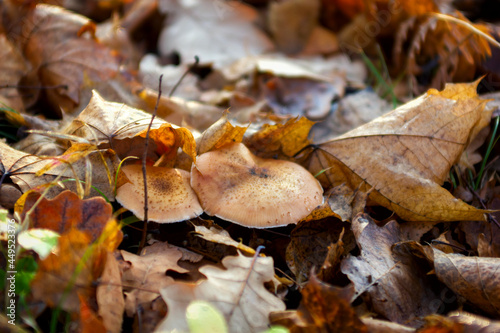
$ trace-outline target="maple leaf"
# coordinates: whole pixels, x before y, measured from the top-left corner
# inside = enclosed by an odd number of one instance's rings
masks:
[[[444,221],[463,220],[484,220],[484,211],[473,207],[455,198],[446,190],[441,187],[452,165],[456,162],[471,139],[471,134],[477,132],[476,126],[484,124],[483,119],[489,119],[491,115],[489,111],[483,112],[486,101],[478,98],[475,91],[478,82],[467,84],[450,84],[441,92],[433,90],[383,116],[353,130],[331,141],[317,145],[317,149],[309,158],[309,170],[315,174],[325,187],[337,186],[344,183],[354,190],[361,185],[365,191],[373,189],[369,196],[381,205],[395,212],[402,218],[409,221],[427,221],[440,220]]]
[[[273,279],[274,272],[272,257],[260,257],[248,258],[241,255],[226,257],[221,261],[226,269],[222,269],[212,266],[204,266],[199,269],[208,279],[196,284],[176,282],[164,288],[160,291],[170,311],[164,321],[160,323],[156,329],[160,331],[183,330],[187,331],[188,327],[184,314],[189,303],[194,300],[204,300],[209,302],[217,308],[225,317],[230,331],[259,332],[266,328],[269,323],[268,315],[272,311],[281,311],[285,309],[285,305],[282,301],[265,289],[264,283]]]

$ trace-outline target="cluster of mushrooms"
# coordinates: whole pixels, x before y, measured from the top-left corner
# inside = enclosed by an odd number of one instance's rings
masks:
[[[191,173],[181,169],[147,166],[148,208],[149,220],[161,223],[178,222],[197,217],[203,213],[249,227],[265,228],[281,226],[297,222],[308,215],[312,210],[323,203],[323,189],[317,180],[303,167],[295,163],[283,160],[265,159],[255,156],[243,143],[233,143],[216,150],[201,154],[192,166]],[[127,165],[121,169],[128,180],[117,189],[116,200],[139,218],[144,219],[144,191],[142,165]]]

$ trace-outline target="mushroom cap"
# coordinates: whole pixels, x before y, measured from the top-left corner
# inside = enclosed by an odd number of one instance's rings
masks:
[[[315,208],[323,203],[323,190],[318,181],[303,167],[295,163],[287,161],[261,158],[254,155],[241,143],[227,145],[220,149],[208,152],[197,157],[196,165],[193,164],[191,171],[191,186],[197,194],[203,208],[206,213],[241,225],[260,228],[281,226],[297,222],[306,216]]]
[[[148,220],[160,223],[177,222],[186,220],[201,215],[203,212],[197,197],[190,185],[190,174],[186,171],[178,169],[161,167],[146,166],[148,191]],[[140,219],[144,219],[144,186],[142,169],[142,165],[128,165],[120,168],[129,181],[120,186],[117,190],[116,200]]]

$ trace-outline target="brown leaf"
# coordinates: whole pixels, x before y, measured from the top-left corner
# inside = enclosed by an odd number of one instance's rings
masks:
[[[462,311],[449,313],[447,317],[456,322],[462,324],[463,328],[464,328],[463,333],[473,333],[477,332],[484,333],[494,333],[500,331],[500,321],[494,321],[487,318],[472,314]]]
[[[80,30],[89,24],[89,20],[84,17],[58,7],[42,4],[38,4],[23,21],[23,35],[27,38],[21,41],[25,56],[30,60],[33,70],[40,79],[41,83],[46,86],[58,86],[58,89],[49,89],[45,91],[49,100],[53,105],[54,110],[58,113],[62,109],[69,113],[80,101],[80,91],[85,81],[102,81],[109,80],[117,73],[119,64],[116,58],[111,54],[111,50],[91,38],[80,36]]]
[[[101,235],[109,220],[112,219],[112,206],[101,197],[97,197],[84,200],[79,199],[77,195],[70,191],[64,191],[51,200],[44,198],[40,200],[30,215],[30,228],[43,228],[52,230],[62,234],[73,228],[88,232],[91,237],[91,242],[95,241]],[[24,209],[21,215],[23,220],[28,212],[40,198],[40,194],[32,191],[27,197],[24,205]]]
[[[243,136],[246,130],[246,127],[234,126],[232,125],[227,118],[227,111],[222,117],[207,129],[203,133],[201,137],[198,141],[197,152],[198,155],[220,148],[225,145],[232,143],[238,143],[242,142]]]
[[[23,58],[19,52],[11,42],[7,38],[4,34],[0,34],[0,58],[2,61],[0,64],[0,71],[2,75],[0,79],[0,107],[3,108],[6,106],[17,112],[21,112],[24,111],[24,106],[17,88],[15,87],[19,82],[26,71],[26,66]],[[11,112],[4,112],[10,120],[19,125],[25,125],[25,124],[21,115]],[[3,87],[4,85],[11,86],[11,88]]]
[[[352,228],[361,253],[358,257],[349,256],[341,263],[341,269],[355,285],[356,297],[366,293],[366,298],[370,300],[374,311],[397,323],[402,323],[412,326],[418,325],[418,318],[434,312],[437,309],[431,308],[430,302],[438,298],[431,289],[429,279],[416,260],[409,255],[402,255],[393,253],[392,246],[401,240],[399,225],[394,221],[390,221],[383,227],[377,226],[369,216],[364,214],[360,214],[352,221]]]
[[[348,230],[347,234],[343,240],[347,244],[345,253],[347,253],[355,247],[352,233],[347,223],[342,223],[339,219],[333,218],[307,222],[299,222],[297,226],[293,229],[290,235],[291,240],[286,250],[286,257],[287,265],[295,275],[298,283],[306,282],[313,267],[317,270],[321,269],[326,259],[329,252],[329,248],[334,244],[343,241],[338,237],[342,234],[342,230]]]
[[[230,332],[260,332],[268,327],[269,321],[268,317],[270,312],[285,310],[285,304],[279,299],[267,291],[264,286],[265,282],[272,280],[274,274],[273,259],[269,257],[260,257],[248,258],[241,255],[226,257],[221,261],[226,269],[206,265],[200,268],[200,272],[206,276],[208,280],[195,284],[176,282],[161,290],[161,294],[168,306],[169,312],[165,320],[158,325],[156,329],[161,331],[180,330],[189,330],[185,318],[185,311],[190,302],[194,300],[205,300],[209,302],[222,312],[228,324]]]
[[[309,133],[315,122],[311,121],[304,117],[289,119],[285,124],[276,124],[274,125],[264,124],[261,129],[249,137],[245,138],[244,143],[256,154],[261,157],[271,157],[277,154],[282,154],[289,158],[293,157],[299,151],[311,143],[308,138]]]
[[[123,316],[125,304],[121,283],[122,283],[121,275],[118,263],[113,253],[108,252],[103,272],[101,276],[99,285],[96,291],[96,296],[98,307],[98,313],[102,320],[107,332],[114,333],[120,333],[122,329]]]
[[[254,255],[256,251],[252,248],[234,240],[226,230],[221,228],[216,225],[212,226],[209,228],[199,225],[194,225],[195,229],[195,235],[204,239],[210,242],[231,246],[239,250],[248,255]]]
[[[85,298],[79,294],[80,304],[80,317],[81,333],[106,333],[107,331],[105,326],[102,321],[92,309]]]
[[[354,189],[361,185],[364,190],[373,189],[369,197],[394,212],[407,221],[421,221],[484,220],[484,211],[474,208],[455,198],[447,191],[440,186],[446,178],[450,168],[457,161],[470,139],[470,135],[483,116],[483,109],[486,102],[476,97],[476,82],[469,84],[449,84],[441,93],[433,90],[413,101],[393,111],[343,135],[336,139],[319,145],[315,153],[310,156],[309,168],[313,175],[324,170],[317,178],[326,186],[334,186],[345,183]]]
[[[179,266],[178,262],[184,254],[175,246],[159,242],[145,248],[139,256],[123,250],[120,251],[127,265],[123,270],[122,275],[126,298],[125,308],[128,316],[132,316],[140,305],[144,303],[149,303],[159,296],[160,289],[170,284],[174,280],[165,274],[169,270],[173,270],[179,273],[184,273],[188,271]]]
[[[303,297],[297,311],[273,312],[271,315],[271,323],[274,325],[280,325],[289,329],[291,333],[308,332],[329,332],[334,333],[339,332],[368,332],[366,325],[359,319],[351,305],[351,297],[354,292],[352,288],[347,287],[343,289],[329,285],[321,281],[313,274],[301,293]]]
[[[31,288],[33,295],[36,300],[42,300],[52,307],[61,306],[62,309],[77,314],[80,310],[80,306],[79,295],[86,300],[95,295],[95,288],[92,283],[101,275],[105,261],[106,253],[104,248],[97,246],[90,246],[91,240],[90,236],[85,232],[73,228],[61,236],[59,240],[57,251],[52,253],[45,259],[39,262],[39,268],[31,284]]]
[[[285,53],[294,54],[300,52],[305,45],[314,28],[318,23],[320,8],[320,0],[315,0],[311,1],[305,0],[292,0],[281,2],[271,2],[268,11],[268,26],[275,42],[280,50]]]
[[[120,157],[133,156],[141,156],[145,146],[145,139],[137,135],[147,129],[151,119],[151,115],[143,111],[128,106],[123,104],[106,101],[94,90],[92,97],[86,108],[64,129],[63,133],[77,136],[85,139],[93,143],[101,148],[113,148]],[[156,117],[151,128],[158,128],[166,122]],[[150,152],[152,156],[156,146],[152,144]]]
[[[229,3],[221,2],[215,4],[198,0],[189,4],[180,3],[160,2],[160,9],[163,13],[168,12],[169,16],[168,24],[161,33],[158,41],[160,53],[165,55],[175,51],[180,53],[182,63],[191,63],[196,55],[205,63],[211,63],[216,67],[230,63],[246,55],[260,54],[273,48],[272,44],[264,33],[252,24],[257,18],[258,13],[255,9],[243,3],[233,1]]]
[[[496,317],[500,317],[500,285],[498,272],[500,271],[500,258],[465,257],[459,254],[447,254],[433,248],[435,272],[438,278],[457,294],[465,298],[485,312]]]

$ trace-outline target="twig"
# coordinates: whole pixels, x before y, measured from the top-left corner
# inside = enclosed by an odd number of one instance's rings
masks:
[[[156,116],[162,92],[162,83],[163,73],[159,78],[159,87],[158,96],[154,110],[149,124],[147,129],[146,136],[145,148],[142,159],[142,167],[144,187],[144,223],[141,240],[138,250],[138,254],[140,254],[146,243],[147,232],[148,214],[148,199],[147,180],[146,163],[149,147],[149,137],[151,128],[154,120]]]

